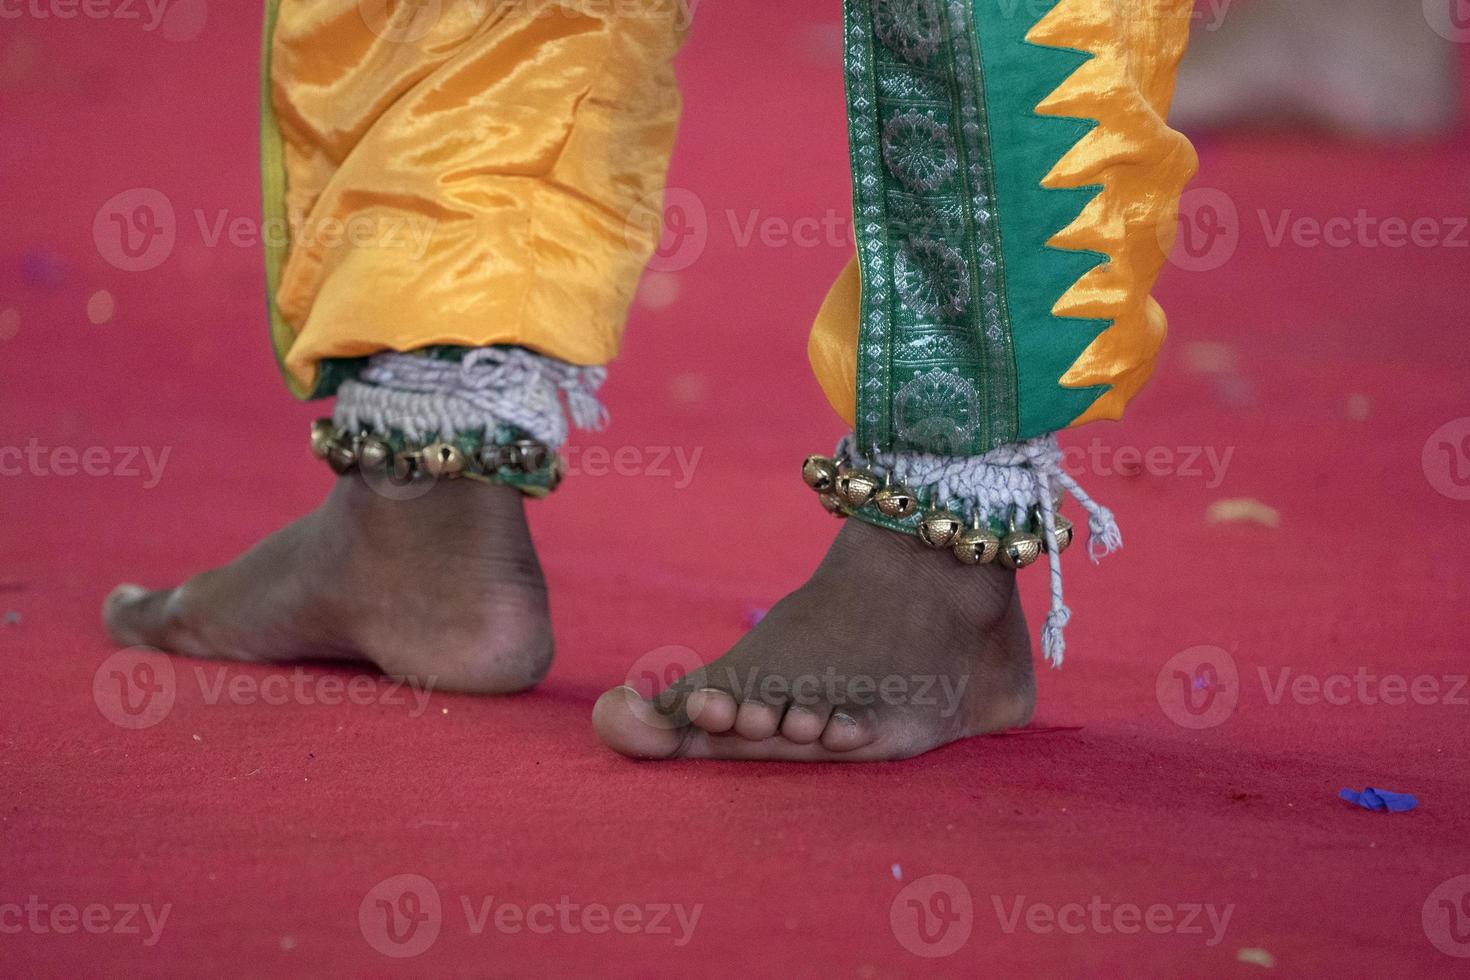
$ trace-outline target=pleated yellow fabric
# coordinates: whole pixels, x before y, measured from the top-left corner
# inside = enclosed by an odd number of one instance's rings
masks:
[[[352,0],[279,0],[270,42],[270,98],[284,147],[286,214],[293,230],[275,298],[288,342],[280,353],[294,388],[312,390],[321,360],[437,345],[519,344],[577,364],[602,364],[614,357],[638,278],[660,235],[659,206],[680,107],[671,61],[687,25],[681,0],[630,5],[544,2],[411,4]]]
[[[1094,119],[1099,125],[1060,160],[1041,184],[1050,188],[1103,187],[1074,223],[1054,235],[1050,244],[1059,248],[1103,253],[1110,260],[1084,275],[1052,308],[1057,316],[1096,318],[1113,322],[1059,380],[1064,387],[1113,386],[1071,424],[1120,418],[1126,404],[1147,383],[1166,330],[1165,314],[1149,294],[1173,244],[1180,194],[1197,169],[1197,157],[1186,138],[1169,128],[1166,121],[1178,64],[1187,46],[1193,0],[1061,0],[1026,35],[1030,43],[1082,51],[1094,55],[1035,109],[1040,114]],[[860,281],[855,261],[837,280],[818,315],[809,342],[809,355],[818,379],[834,408],[850,426],[855,416],[856,347],[859,333]],[[986,78],[987,85],[1005,84],[1005,79]]]

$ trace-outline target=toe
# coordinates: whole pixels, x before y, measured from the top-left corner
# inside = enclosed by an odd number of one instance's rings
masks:
[[[839,753],[850,752],[867,745],[873,740],[872,727],[863,723],[845,711],[835,711],[827,723],[821,734],[821,745],[830,751]]]
[[[621,685],[604,693],[596,703],[593,713],[593,727],[603,743],[618,753],[631,758],[648,759],[666,759],[677,756],[691,728],[673,723],[669,714],[662,712],[652,703],[643,699],[635,689]]]
[[[744,738],[753,741],[763,741],[774,736],[779,728],[782,720],[782,711],[774,706],[759,702],[747,702],[740,704],[734,727],[735,732]]]
[[[832,710],[830,706],[814,705],[792,705],[788,710],[781,724],[780,733],[786,739],[794,743],[803,745],[815,743],[820,739],[829,719]]]
[[[103,623],[111,637],[119,646],[154,646],[168,649],[173,618],[170,613],[170,604],[174,593],[173,589],[150,591],[138,585],[124,584],[114,589],[105,600],[103,606]]]
[[[685,703],[685,710],[691,723],[710,734],[720,734],[730,731],[736,724],[738,711],[736,702],[728,693],[714,688],[701,688],[690,693]]]

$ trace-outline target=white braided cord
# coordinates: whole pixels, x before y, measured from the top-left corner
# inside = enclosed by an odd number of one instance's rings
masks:
[[[1064,602],[1061,562],[1055,529],[1057,508],[1064,492],[1072,495],[1088,514],[1089,554],[1094,562],[1122,546],[1121,532],[1111,511],[1094,501],[1063,468],[1063,454],[1053,434],[999,448],[979,456],[959,457],[920,453],[861,452],[852,434],[839,443],[838,458],[892,479],[914,493],[973,520],[1024,523],[1033,510],[1039,511],[1049,559],[1051,604],[1042,632],[1042,650],[1052,667],[1061,667],[1065,651],[1064,630],[1073,615]]]
[[[581,367],[518,348],[492,347],[470,351],[458,362],[412,354],[382,353],[372,356],[356,380],[345,381],[338,392],[334,422],[346,431],[398,431],[414,441],[451,440],[461,434],[482,434],[490,440],[501,427],[515,428],[556,451],[568,441],[569,423],[583,430],[599,430],[607,423],[607,413],[595,394],[607,378],[605,367]]]

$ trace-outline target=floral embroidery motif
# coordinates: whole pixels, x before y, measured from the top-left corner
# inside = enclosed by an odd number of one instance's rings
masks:
[[[940,16],[932,0],[874,0],[874,31],[887,47],[906,61],[923,65],[937,52],[942,40]]]
[[[944,455],[966,455],[982,423],[979,395],[973,383],[956,372],[937,368],[919,374],[899,388],[894,397],[894,422],[899,438],[908,443],[934,446],[932,451]]]
[[[1018,413],[1014,361],[996,215],[984,86],[970,0],[845,0],[847,90],[854,184],[854,211],[863,285],[858,361],[856,430],[862,443],[886,450],[975,455],[1014,439]]]
[[[894,265],[895,283],[904,304],[911,310],[923,316],[946,318],[958,317],[968,309],[970,300],[970,269],[964,257],[957,249],[935,239],[916,238],[904,242],[897,252]]]
[[[915,112],[906,112],[894,116],[885,124],[882,147],[884,160],[889,169],[911,190],[921,193],[935,191],[948,182],[958,170],[957,150],[948,128],[928,116]]]

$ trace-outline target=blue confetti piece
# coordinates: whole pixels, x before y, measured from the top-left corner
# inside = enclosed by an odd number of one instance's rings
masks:
[[[65,259],[56,252],[43,247],[29,250],[23,256],[21,262],[21,276],[27,285],[45,290],[55,290],[65,285],[70,278],[68,265]]]
[[[1383,812],[1405,812],[1415,809],[1419,803],[1412,794],[1398,793],[1371,787],[1367,787],[1361,792],[1348,788],[1341,789],[1339,795],[1343,800],[1368,810]]]

